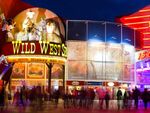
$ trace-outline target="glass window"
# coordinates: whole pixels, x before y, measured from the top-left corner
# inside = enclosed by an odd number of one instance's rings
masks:
[[[88,60],[97,61],[104,61],[105,55],[105,47],[106,47],[105,43],[100,43],[90,42],[92,43],[88,43]]]
[[[88,77],[86,77],[87,73],[87,66],[85,61],[68,61],[68,78],[71,79],[84,79]]]
[[[117,63],[113,62],[106,62],[105,67],[106,65],[105,69],[106,79],[109,80],[122,80],[122,63],[117,62],[119,63],[115,62]]]
[[[105,22],[88,22],[88,40],[93,41],[98,41],[105,42]]]
[[[68,35],[67,40],[86,40],[87,39],[86,32],[86,21],[68,21],[68,28],[67,37]]]
[[[105,78],[105,73],[103,73],[103,62],[100,62],[88,61],[88,79],[91,80],[104,80]]]
[[[125,26],[122,26],[122,43],[133,45],[134,45],[134,30],[129,28]]]
[[[110,23],[106,23],[106,42],[111,43],[121,43],[121,25],[119,24]]]
[[[67,60],[84,60],[85,62],[86,58],[86,53],[87,43],[82,41],[68,41],[67,44],[68,49],[68,53],[66,54],[68,54],[67,58],[69,59]]]

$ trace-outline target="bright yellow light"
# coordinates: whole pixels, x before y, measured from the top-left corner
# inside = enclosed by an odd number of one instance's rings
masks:
[[[114,87],[114,83],[112,82],[108,82],[108,86],[112,87],[113,85]]]
[[[64,58],[56,56],[41,55],[8,55],[10,56],[6,56],[8,62],[35,62],[50,63],[51,62],[63,64],[66,62],[66,58]]]

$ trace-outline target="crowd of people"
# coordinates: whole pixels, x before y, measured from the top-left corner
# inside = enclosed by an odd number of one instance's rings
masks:
[[[115,94],[109,91],[109,90],[100,89],[96,90],[91,88],[84,89],[83,87],[81,90],[77,90],[75,89],[70,92],[67,91],[64,95],[63,97],[64,101],[64,108],[74,107],[81,108],[93,108],[94,101],[97,97],[98,103],[100,105],[98,105],[100,109],[110,109],[110,101],[116,100],[117,108],[118,110],[123,109],[129,109],[133,108],[138,109],[139,104],[139,100],[143,100],[144,108],[147,109],[148,105],[149,100],[150,102],[150,93],[145,87],[144,91],[140,91],[136,86],[132,91],[126,89],[125,88],[123,92],[121,89],[121,87],[120,86]],[[115,104],[114,102],[113,104]]]
[[[143,100],[145,110],[148,106],[148,102],[150,101],[150,92],[146,89],[142,92],[136,87],[130,91],[131,90],[126,90],[122,91],[121,87],[119,87],[115,94],[111,92],[110,91],[110,90],[103,89],[83,88],[82,88],[79,90],[75,88],[71,90],[61,91],[57,90],[53,90],[50,94],[44,90],[45,89],[40,86],[34,86],[34,87],[30,89],[24,86],[23,87],[17,88],[17,89],[13,96],[9,93],[11,92],[7,92],[4,87],[0,90],[0,106],[2,111],[5,107],[6,109],[8,105],[21,106],[23,107],[30,106],[35,110],[42,109],[42,106],[45,101],[47,101],[51,100],[54,104],[57,109],[57,106],[60,98],[62,99],[64,104],[63,105],[65,109],[74,107],[75,108],[80,108],[93,109],[93,107],[95,103],[95,101],[98,101],[98,107],[101,109],[111,109],[110,105],[111,105],[110,101],[115,100],[116,100],[116,103],[118,110],[123,109],[129,109],[133,108],[138,109],[139,103],[139,99],[142,100]],[[134,106],[131,104],[134,103]]]

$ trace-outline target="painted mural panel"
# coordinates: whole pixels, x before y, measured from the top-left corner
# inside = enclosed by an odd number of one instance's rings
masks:
[[[27,73],[28,71],[27,76],[27,78],[31,79],[29,78],[34,79],[44,79],[45,75],[44,72],[45,74],[45,68],[44,67],[45,65],[41,63],[30,63],[29,62],[28,67]]]
[[[25,63],[15,63],[13,67],[12,74],[12,78],[17,79],[21,78],[20,79],[26,78],[25,77]]]

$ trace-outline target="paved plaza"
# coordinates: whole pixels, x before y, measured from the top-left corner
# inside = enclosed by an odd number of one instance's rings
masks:
[[[63,103],[64,102],[60,101],[57,108],[56,107],[52,102],[46,102],[41,106],[43,107],[39,106],[40,107],[26,106],[27,107],[17,106],[9,105],[7,109],[5,109],[2,111],[0,111],[0,113],[150,113],[150,105],[149,108],[145,110],[143,107],[144,106],[140,106],[138,110],[137,110],[133,108],[132,108],[129,110],[122,110],[124,109],[119,110],[116,108],[110,108],[109,110],[103,109],[98,109],[100,108],[96,105],[94,105],[94,107],[89,109],[83,108],[78,108],[80,107],[74,108],[75,107],[70,107],[66,109],[64,109],[63,104]]]

